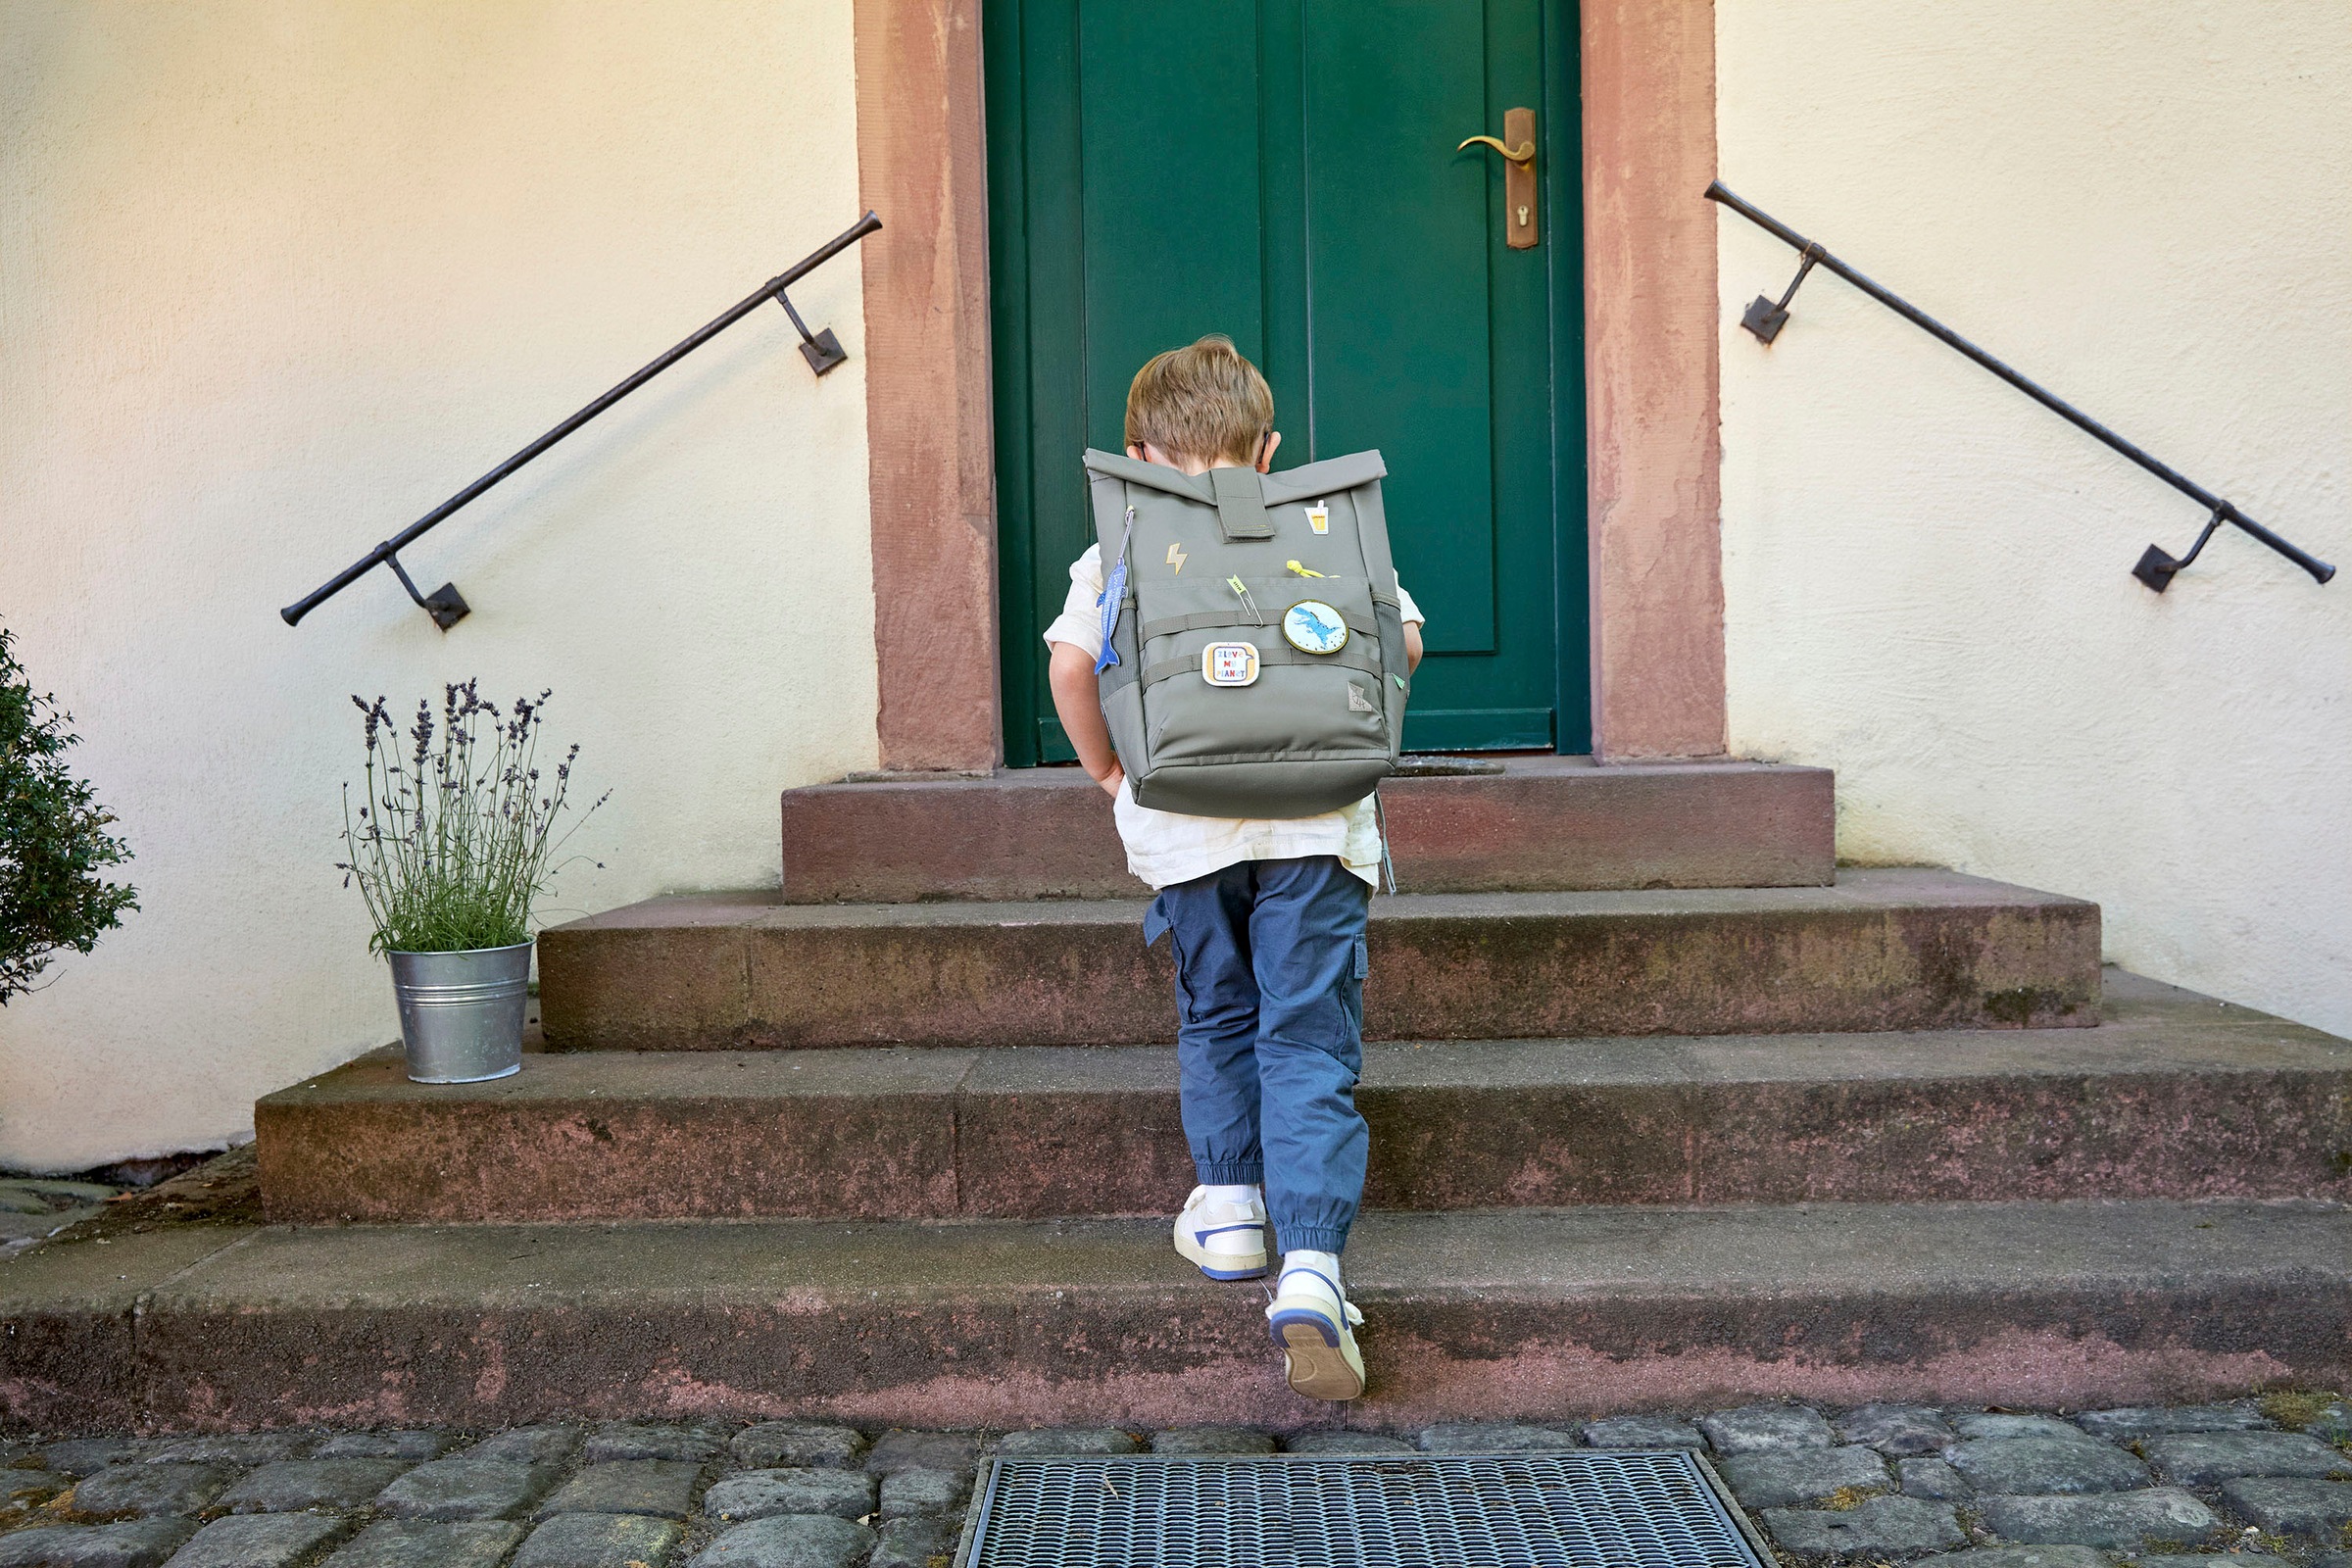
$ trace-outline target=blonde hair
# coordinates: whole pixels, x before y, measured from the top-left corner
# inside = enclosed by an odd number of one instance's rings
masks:
[[[1125,413],[1125,440],[1130,447],[1150,444],[1169,456],[1206,462],[1226,460],[1241,466],[1254,466],[1273,422],[1273,400],[1266,379],[1224,334],[1208,334],[1187,347],[1158,353],[1144,365],[1131,383]]]

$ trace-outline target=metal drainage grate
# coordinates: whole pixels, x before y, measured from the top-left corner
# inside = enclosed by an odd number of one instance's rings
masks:
[[[1681,1451],[1584,1451],[1473,1455],[1001,1458],[990,1462],[956,1568],[1764,1568],[1747,1536],[1696,1455]]]

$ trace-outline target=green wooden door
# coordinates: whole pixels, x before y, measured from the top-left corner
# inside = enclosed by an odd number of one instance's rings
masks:
[[[1551,0],[994,0],[984,6],[1006,755],[1015,766],[1070,757],[1047,693],[1042,633],[1065,598],[1068,566],[1092,539],[1078,456],[1085,445],[1119,451],[1127,382],[1149,355],[1222,330],[1260,366],[1275,391],[1281,467],[1370,447],[1387,458],[1386,504],[1400,579],[1425,611],[1428,654],[1406,717],[1408,749],[1588,749],[1578,124],[1574,6]],[[1506,248],[1503,161],[1462,138],[1501,132],[1508,107],[1538,112],[1541,244]]]

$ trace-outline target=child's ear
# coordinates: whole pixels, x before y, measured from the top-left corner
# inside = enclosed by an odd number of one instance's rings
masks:
[[[1129,443],[1125,449],[1127,456],[1136,461],[1150,461],[1145,448],[1141,445],[1134,443]]]
[[[1262,444],[1255,467],[1261,473],[1269,472],[1272,461],[1281,439],[1280,431],[1269,431]]]

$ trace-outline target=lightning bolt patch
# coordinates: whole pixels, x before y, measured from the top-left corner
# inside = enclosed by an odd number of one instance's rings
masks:
[[[1165,561],[1179,573],[1190,556],[1179,543],[1170,543]]]

